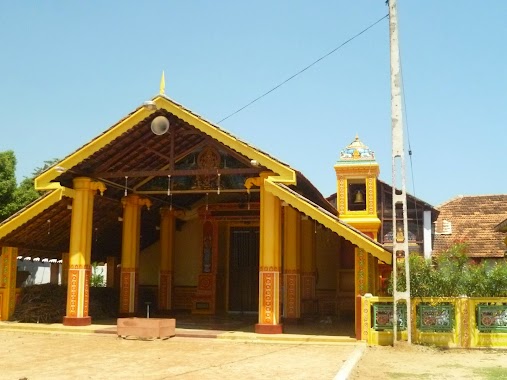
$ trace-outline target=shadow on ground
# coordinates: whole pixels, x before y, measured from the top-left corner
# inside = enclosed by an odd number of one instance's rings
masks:
[[[169,314],[154,314],[150,316],[153,318],[176,318],[176,328],[183,330],[206,330],[211,334],[217,334],[228,331],[248,332],[251,333],[255,332],[255,325],[258,320],[257,314],[226,313],[217,315],[199,315],[183,312],[173,312]],[[299,323],[284,323],[283,328],[284,334],[310,335],[341,336],[354,338],[355,337],[353,320],[347,319],[340,320],[336,317],[330,317],[314,316],[312,317],[302,318]],[[116,319],[108,320],[93,320],[93,324],[112,325],[116,325]]]

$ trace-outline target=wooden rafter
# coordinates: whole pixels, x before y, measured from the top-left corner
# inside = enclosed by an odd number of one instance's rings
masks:
[[[170,175],[173,176],[183,176],[206,175],[215,174],[219,173],[223,175],[248,174],[256,174],[261,171],[257,168],[232,168],[228,169],[218,169],[215,171],[211,171],[208,169],[193,169],[171,170],[168,169],[164,170],[152,170],[130,171],[107,172],[93,173],[90,175],[97,178],[124,178],[126,175],[128,178],[151,177],[161,177]]]

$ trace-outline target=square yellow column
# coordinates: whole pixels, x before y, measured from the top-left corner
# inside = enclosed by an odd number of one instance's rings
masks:
[[[301,293],[300,272],[301,268],[300,245],[300,217],[298,211],[290,206],[283,207],[284,215],[284,249],[283,253],[284,263],[283,281],[284,285],[284,296],[283,300],[284,308],[284,322],[297,322],[301,315],[300,311],[301,297]]]
[[[85,177],[78,177],[73,180],[75,193],[72,207],[68,275],[68,280],[66,314],[63,320],[63,325],[74,326],[83,326],[91,324],[91,318],[88,314],[89,300],[89,291],[91,271],[90,259],[91,255],[91,248],[94,195],[98,189],[102,195],[106,188],[101,182],[97,182]]]
[[[258,322],[255,326],[255,333],[274,334],[283,333],[283,327],[280,321],[280,283],[281,261],[281,219],[280,200],[272,194],[265,190],[264,182],[273,173],[269,172],[262,172],[260,177],[248,178],[245,182],[245,188],[249,189],[253,186],[260,186],[260,232],[259,265],[259,313]]]
[[[370,267],[368,258],[369,254],[361,248],[355,247],[355,294],[363,296],[370,291],[369,286],[370,281],[369,272]]]
[[[0,264],[0,288],[1,292],[0,313],[0,320],[8,320],[14,312],[16,300],[15,294],[16,290],[17,256],[17,248],[11,247],[1,247]]]
[[[316,261],[315,248],[316,244],[314,223],[310,218],[306,218],[301,221],[301,270],[301,312],[304,314],[313,314],[318,312],[318,304],[316,296]]]
[[[159,279],[158,310],[170,310],[172,307],[172,293],[173,271],[173,257],[174,247],[175,225],[175,211],[167,208],[161,208],[160,233],[160,266]]]
[[[283,332],[283,327],[281,323],[280,306],[280,282],[281,260],[281,231],[280,208],[280,200],[273,195],[265,190],[262,183],[260,198],[261,203],[260,232],[260,255],[259,278],[259,320],[255,327],[255,333],[274,334]]]
[[[134,315],[137,309],[138,270],[138,260],[140,244],[140,236],[141,210],[142,206],[150,207],[152,202],[148,199],[139,197],[138,195],[132,194],[122,199],[122,203],[124,208],[123,217],[122,248],[121,270],[120,283],[120,314],[124,316]]]

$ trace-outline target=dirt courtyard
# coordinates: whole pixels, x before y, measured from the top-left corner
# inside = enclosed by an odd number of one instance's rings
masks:
[[[177,337],[166,340],[136,340],[118,338],[112,334],[90,334],[40,333],[0,331],[0,379],[18,380],[57,379],[314,379],[332,379],[356,346],[323,345],[303,343],[298,344],[242,342],[221,339]]]
[[[409,346],[402,344],[395,347],[390,346],[384,347],[367,347],[362,357],[351,374],[350,379],[374,379],[378,380],[385,379],[488,379],[492,380],[507,379],[507,350],[474,349],[470,350],[456,349],[444,349],[415,345]]]
[[[30,380],[45,379],[333,379],[349,357],[362,345],[318,344],[300,343],[242,342],[224,339],[177,337],[166,340],[142,340],[117,338],[115,334],[79,334],[75,333],[10,331],[2,330],[0,334],[0,379]],[[396,347],[366,347],[363,355],[349,378],[357,379],[507,379],[507,350],[444,350],[426,347],[401,345]]]

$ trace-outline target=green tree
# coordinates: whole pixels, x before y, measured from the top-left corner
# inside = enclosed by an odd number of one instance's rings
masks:
[[[90,281],[90,286],[93,287],[103,287],[106,285],[105,280],[103,273],[103,269],[102,268],[98,268],[98,263],[93,261],[92,266],[92,271]]]
[[[35,190],[34,183],[35,178],[54,164],[59,159],[54,159],[45,161],[42,167],[36,168],[30,177],[25,177],[17,187],[16,176],[15,178],[16,160],[15,155],[13,151],[8,151],[4,152],[0,152],[0,221],[4,220],[41,196],[44,192]]]
[[[44,191],[37,191],[35,188],[35,184],[34,182],[35,178],[44,172],[60,160],[55,158],[53,159],[44,161],[43,167],[39,167],[34,170],[31,177],[25,177],[16,189],[14,193],[14,202],[17,208],[20,209],[31,203],[43,194],[44,194]]]
[[[17,187],[15,175],[16,159],[13,151],[7,151],[5,152],[0,152],[0,221],[4,220],[12,214],[17,211],[16,205],[14,203],[14,193]]]

